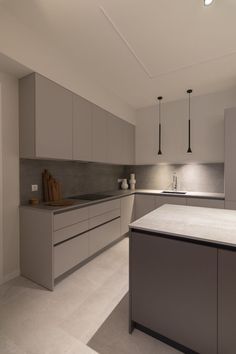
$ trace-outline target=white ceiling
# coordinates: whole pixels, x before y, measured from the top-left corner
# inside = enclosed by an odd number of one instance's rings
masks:
[[[212,6],[204,7],[202,0],[28,0],[1,0],[1,5],[23,23],[30,28],[32,32],[40,36],[63,54],[68,56],[68,63],[76,59],[79,67],[95,80],[135,108],[144,107],[155,103],[156,96],[163,95],[166,100],[176,100],[184,97],[186,89],[190,87],[194,89],[194,93],[198,95],[225,89],[236,86],[236,0],[216,0]]]

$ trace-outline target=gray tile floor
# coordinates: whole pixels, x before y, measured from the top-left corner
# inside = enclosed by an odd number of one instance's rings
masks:
[[[96,352],[86,345],[128,291],[128,240],[127,238],[100,255],[92,261],[69,276],[56,286],[53,293],[21,277],[17,278],[0,287],[0,354],[92,354]],[[159,354],[165,354],[162,350]]]

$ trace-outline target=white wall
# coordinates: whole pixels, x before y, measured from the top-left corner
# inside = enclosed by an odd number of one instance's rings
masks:
[[[125,102],[112,92],[103,87],[92,78],[83,72],[83,68],[81,68],[77,59],[73,61],[69,61],[65,51],[64,55],[56,50],[54,43],[47,43],[47,38],[36,37],[28,27],[21,23],[14,17],[4,10],[0,4],[0,41],[1,45],[0,50],[3,54],[34,71],[43,75],[92,102],[123,119],[124,119],[135,125],[135,110]]]
[[[158,148],[158,115],[157,106],[153,106],[138,110],[136,120],[136,164],[176,163],[207,162],[224,162],[224,109],[236,105],[236,89],[216,93],[200,96],[192,97],[191,106],[192,113],[191,120],[192,154],[187,154],[188,136],[188,99],[164,103],[162,105],[162,150],[163,154],[160,158],[157,154]]]
[[[1,112],[0,116],[1,120],[0,143],[0,162],[1,166],[0,175],[0,221],[1,219],[0,236],[2,232],[2,243],[0,240],[0,256],[2,267],[2,275],[0,281],[6,281],[19,274],[19,212],[18,208],[19,204],[19,155],[18,110],[18,80],[14,77],[1,73],[0,74],[1,96]]]

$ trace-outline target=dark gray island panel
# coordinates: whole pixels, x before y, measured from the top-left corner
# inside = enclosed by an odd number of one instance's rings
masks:
[[[218,306],[219,318],[218,326],[219,338],[219,354],[236,354],[236,252],[227,250],[219,250],[218,275],[219,273],[219,302]]]
[[[130,263],[131,317],[132,321],[174,341],[198,353],[217,354],[217,249],[193,243],[170,239],[157,234],[152,236],[144,232],[137,232],[133,229],[131,235]]]

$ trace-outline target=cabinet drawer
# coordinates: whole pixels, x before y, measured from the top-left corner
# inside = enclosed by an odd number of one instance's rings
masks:
[[[88,257],[88,233],[79,236],[73,239],[54,247],[54,278],[56,278],[72,268],[84,260]]]
[[[206,207],[213,208],[217,208],[224,209],[224,200],[209,199],[201,198],[187,198],[187,205],[192,206]]]
[[[89,218],[94,217],[98,215],[100,215],[115,209],[120,209],[120,199],[116,199],[110,201],[97,204],[90,207],[89,208]]]
[[[186,198],[182,197],[168,196],[157,196],[156,199],[156,207],[159,207],[166,204],[182,205],[186,205]]]
[[[92,255],[120,237],[120,218],[119,218],[95,229],[90,231],[89,234],[89,255]]]
[[[54,244],[56,244],[72,237],[82,233],[88,230],[89,226],[88,220],[85,220],[85,221],[78,223],[62,229],[58,230],[54,232]]]
[[[54,215],[54,230],[58,230],[65,227],[75,224],[88,219],[88,207],[83,208],[77,209],[70,211]]]
[[[97,226],[107,222],[111,220],[120,216],[120,211],[118,208],[107,213],[100,215],[97,216],[90,219],[89,220],[89,229],[93,228]]]

